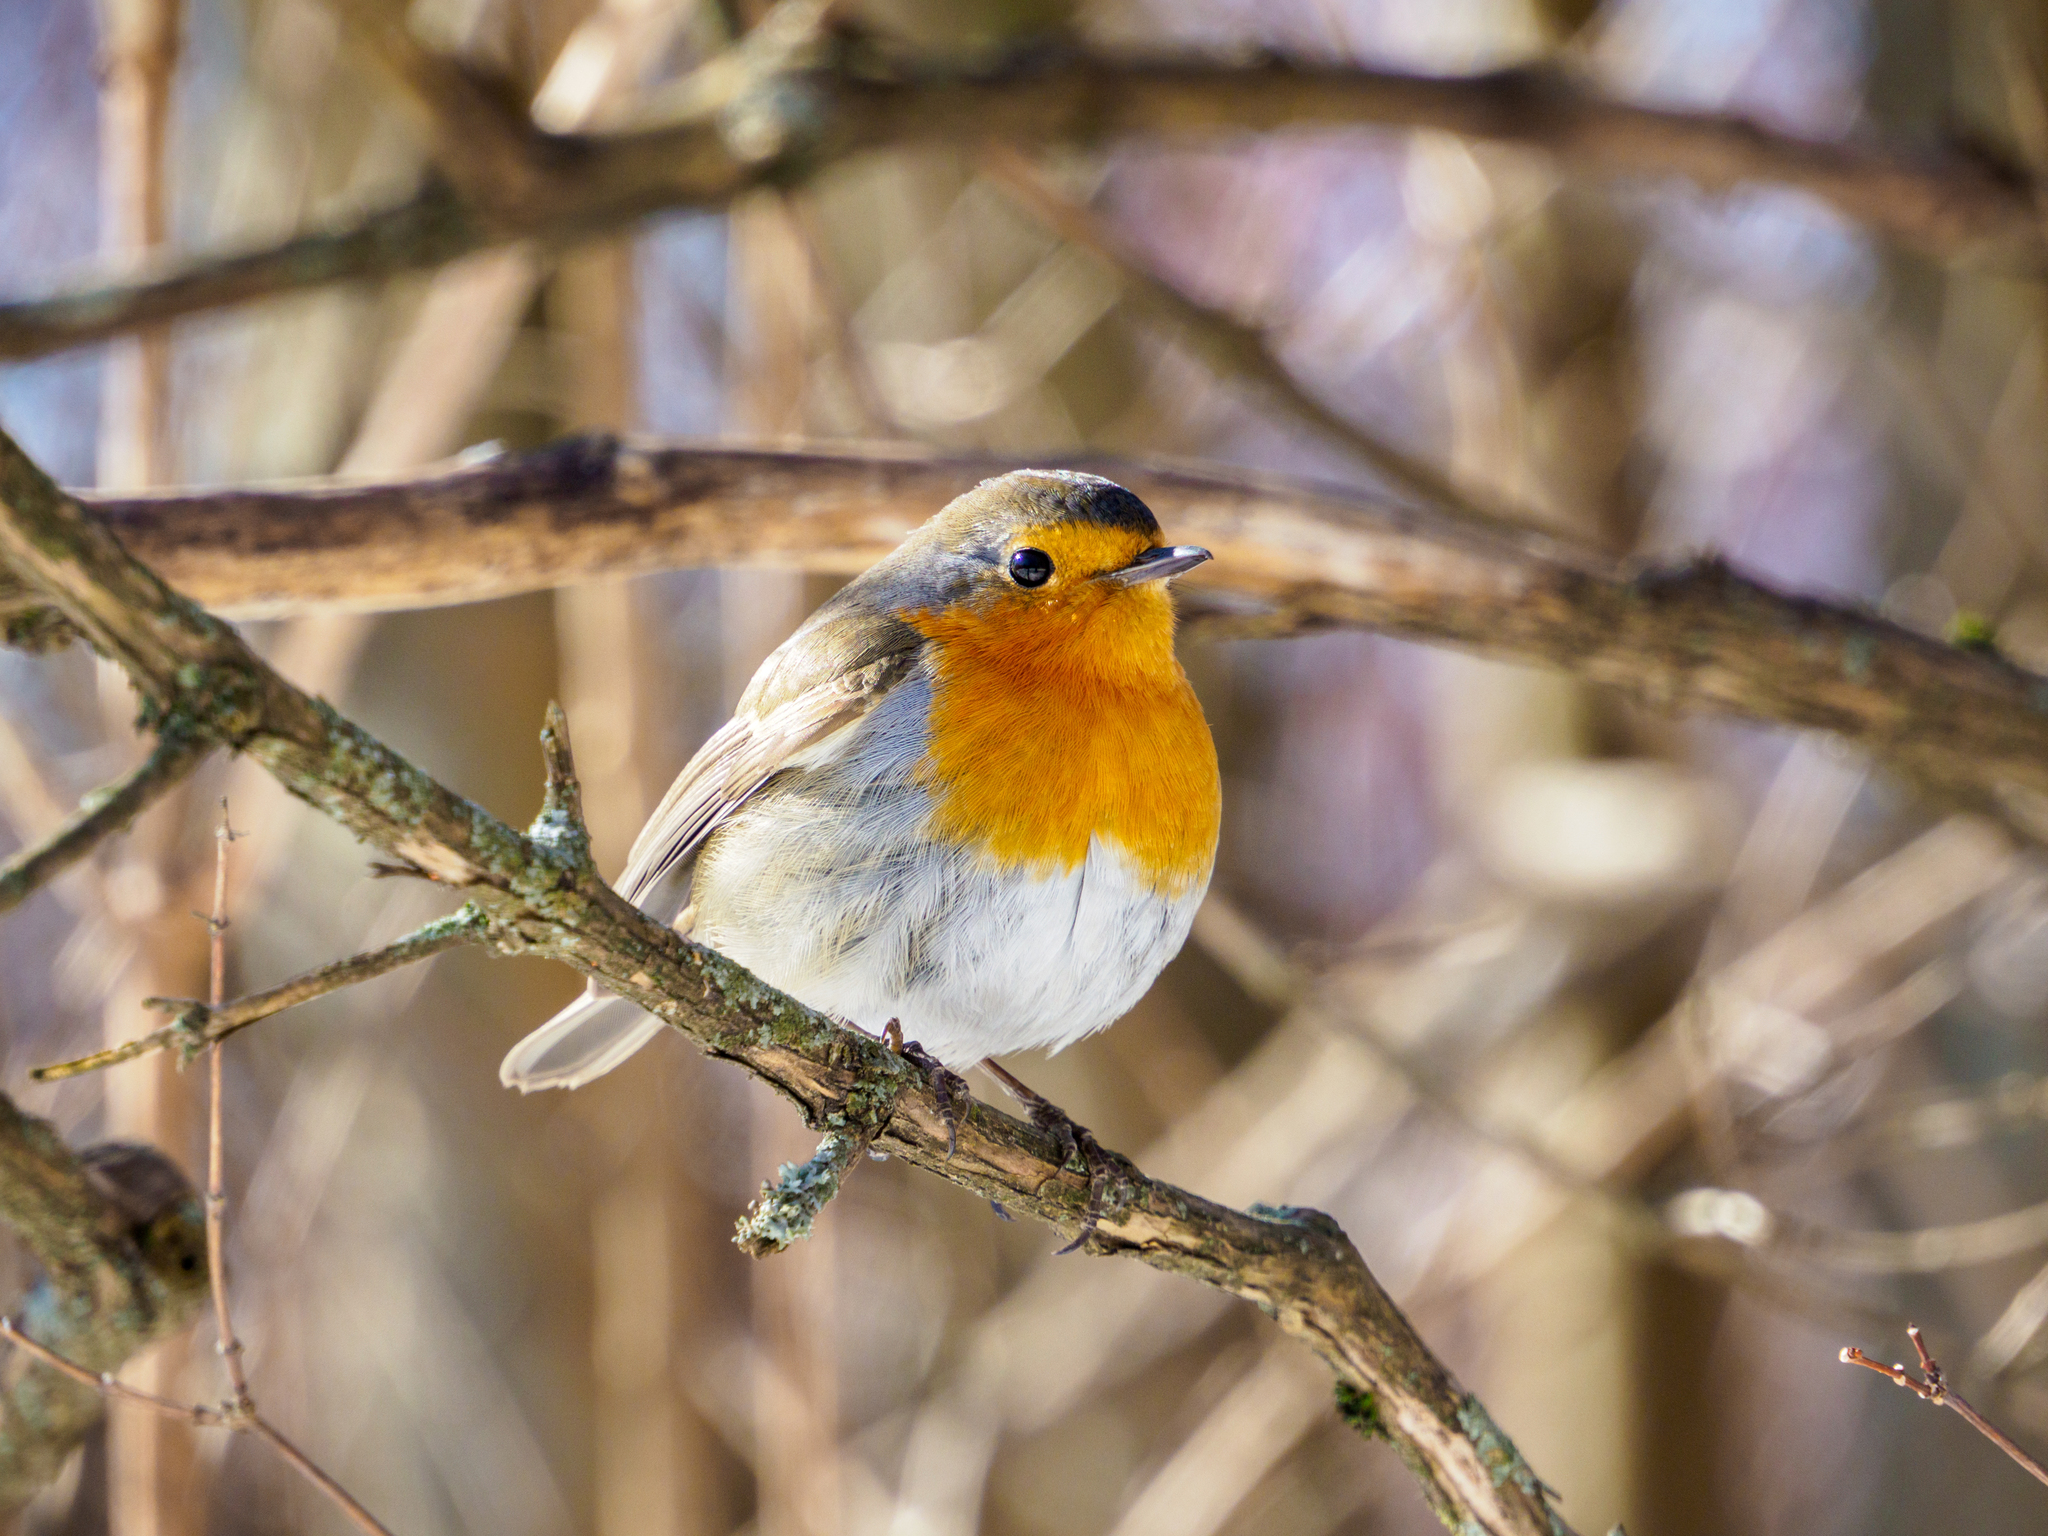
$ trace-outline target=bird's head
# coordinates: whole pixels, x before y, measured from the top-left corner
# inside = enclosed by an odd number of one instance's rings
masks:
[[[1171,654],[1173,609],[1165,587],[1171,579],[1212,557],[1203,547],[1165,544],[1154,515],[1136,495],[1109,480],[1077,472],[1021,470],[984,482],[949,505],[905,549],[931,579],[932,601],[904,605],[905,616],[934,640],[1089,654],[1108,667],[1154,667]]]

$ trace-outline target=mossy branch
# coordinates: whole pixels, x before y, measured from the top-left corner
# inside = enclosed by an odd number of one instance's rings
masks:
[[[490,920],[497,949],[554,957],[656,1013],[715,1056],[741,1064],[781,1091],[819,1132],[876,1126],[876,1146],[1071,1236],[1082,1232],[1089,1190],[1053,1136],[977,1102],[958,1120],[956,1144],[927,1077],[877,1040],[846,1030],[632,908],[595,877],[574,818],[573,764],[551,716],[550,800],[534,835],[523,835],[450,791],[327,706],[284,683],[229,629],[165,588],[0,433],[0,551],[25,581],[130,673],[154,720],[186,721],[199,739],[237,745],[296,794],[383,851],[432,878],[466,889]],[[1129,1257],[1254,1301],[1329,1364],[1339,1379],[1373,1393],[1392,1439],[1410,1455],[1432,1503],[1460,1528],[1496,1536],[1555,1536],[1564,1530],[1543,1490],[1413,1329],[1333,1221],[1310,1212],[1241,1213],[1150,1178],[1113,1153],[1119,1197],[1096,1224],[1088,1251]]]
[[[800,1164],[782,1163],[775,1179],[763,1185],[762,1193],[736,1223],[734,1241],[745,1252],[756,1258],[783,1251],[795,1241],[809,1237],[818,1216],[839,1190],[852,1166],[865,1154],[873,1138],[859,1130],[828,1130],[811,1159]]]
[[[206,747],[172,731],[158,737],[145,761],[121,782],[88,796],[76,814],[46,838],[0,865],[0,914],[12,909],[45,883],[89,855],[103,840],[125,829],[142,812],[187,776],[206,754]]]
[[[92,1371],[114,1371],[139,1350],[188,1326],[205,1305],[208,1289],[203,1213],[197,1193],[179,1169],[151,1147],[111,1142],[74,1155],[48,1123],[24,1113],[0,1094],[0,1218],[40,1262],[44,1271],[22,1306],[19,1325],[30,1339]],[[0,1515],[18,1509],[50,1481],[104,1413],[104,1395],[18,1353],[0,1360]]]

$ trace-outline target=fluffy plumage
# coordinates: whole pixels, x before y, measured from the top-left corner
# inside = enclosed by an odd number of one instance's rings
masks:
[[[988,481],[957,500],[814,614],[761,667],[729,722],[685,768],[638,839],[618,888],[627,899],[814,1007],[874,1033],[893,1019],[943,1062],[962,1070],[992,1053],[1068,1044],[1126,1012],[1183,942],[1213,865],[1220,802],[1213,743],[1172,647],[1173,612],[1161,582],[1114,578],[1158,544],[1158,526],[1136,496],[1095,476],[1025,471]],[[509,1053],[500,1076],[521,1089],[578,1085],[618,1065],[661,1027],[632,1005],[593,989]],[[1029,590],[1008,578],[1006,560],[1025,545],[1052,556],[1053,578]]]

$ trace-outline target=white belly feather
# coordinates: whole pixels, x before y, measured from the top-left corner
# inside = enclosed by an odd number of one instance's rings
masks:
[[[1186,937],[1203,888],[1163,897],[1132,865],[1119,845],[1097,834],[1075,869],[1001,868],[974,852],[929,841],[927,795],[906,773],[921,756],[928,695],[922,679],[902,685],[829,756],[773,784],[727,820],[698,857],[692,886],[693,936],[814,1008],[875,1034],[892,1020],[947,1065],[963,1069],[992,1054],[1062,1046],[1108,1025],[1134,1005]]]

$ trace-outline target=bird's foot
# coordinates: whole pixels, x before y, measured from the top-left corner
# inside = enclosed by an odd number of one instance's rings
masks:
[[[885,1027],[883,1033],[885,1043],[908,1063],[922,1071],[932,1091],[947,1134],[947,1155],[949,1159],[956,1153],[959,1118],[963,1108],[972,1102],[971,1090],[964,1079],[946,1067],[916,1042],[905,1042],[899,1021],[892,1019]]]
[[[1123,1186],[1121,1170],[1088,1129],[1072,1119],[1068,1113],[1021,1082],[991,1058],[981,1063],[1025,1108],[1031,1123],[1052,1135],[1063,1150],[1063,1162],[1079,1158],[1089,1175],[1089,1192],[1079,1235],[1056,1253],[1065,1254],[1081,1249],[1096,1235],[1101,1217],[1108,1214],[1112,1189]]]

